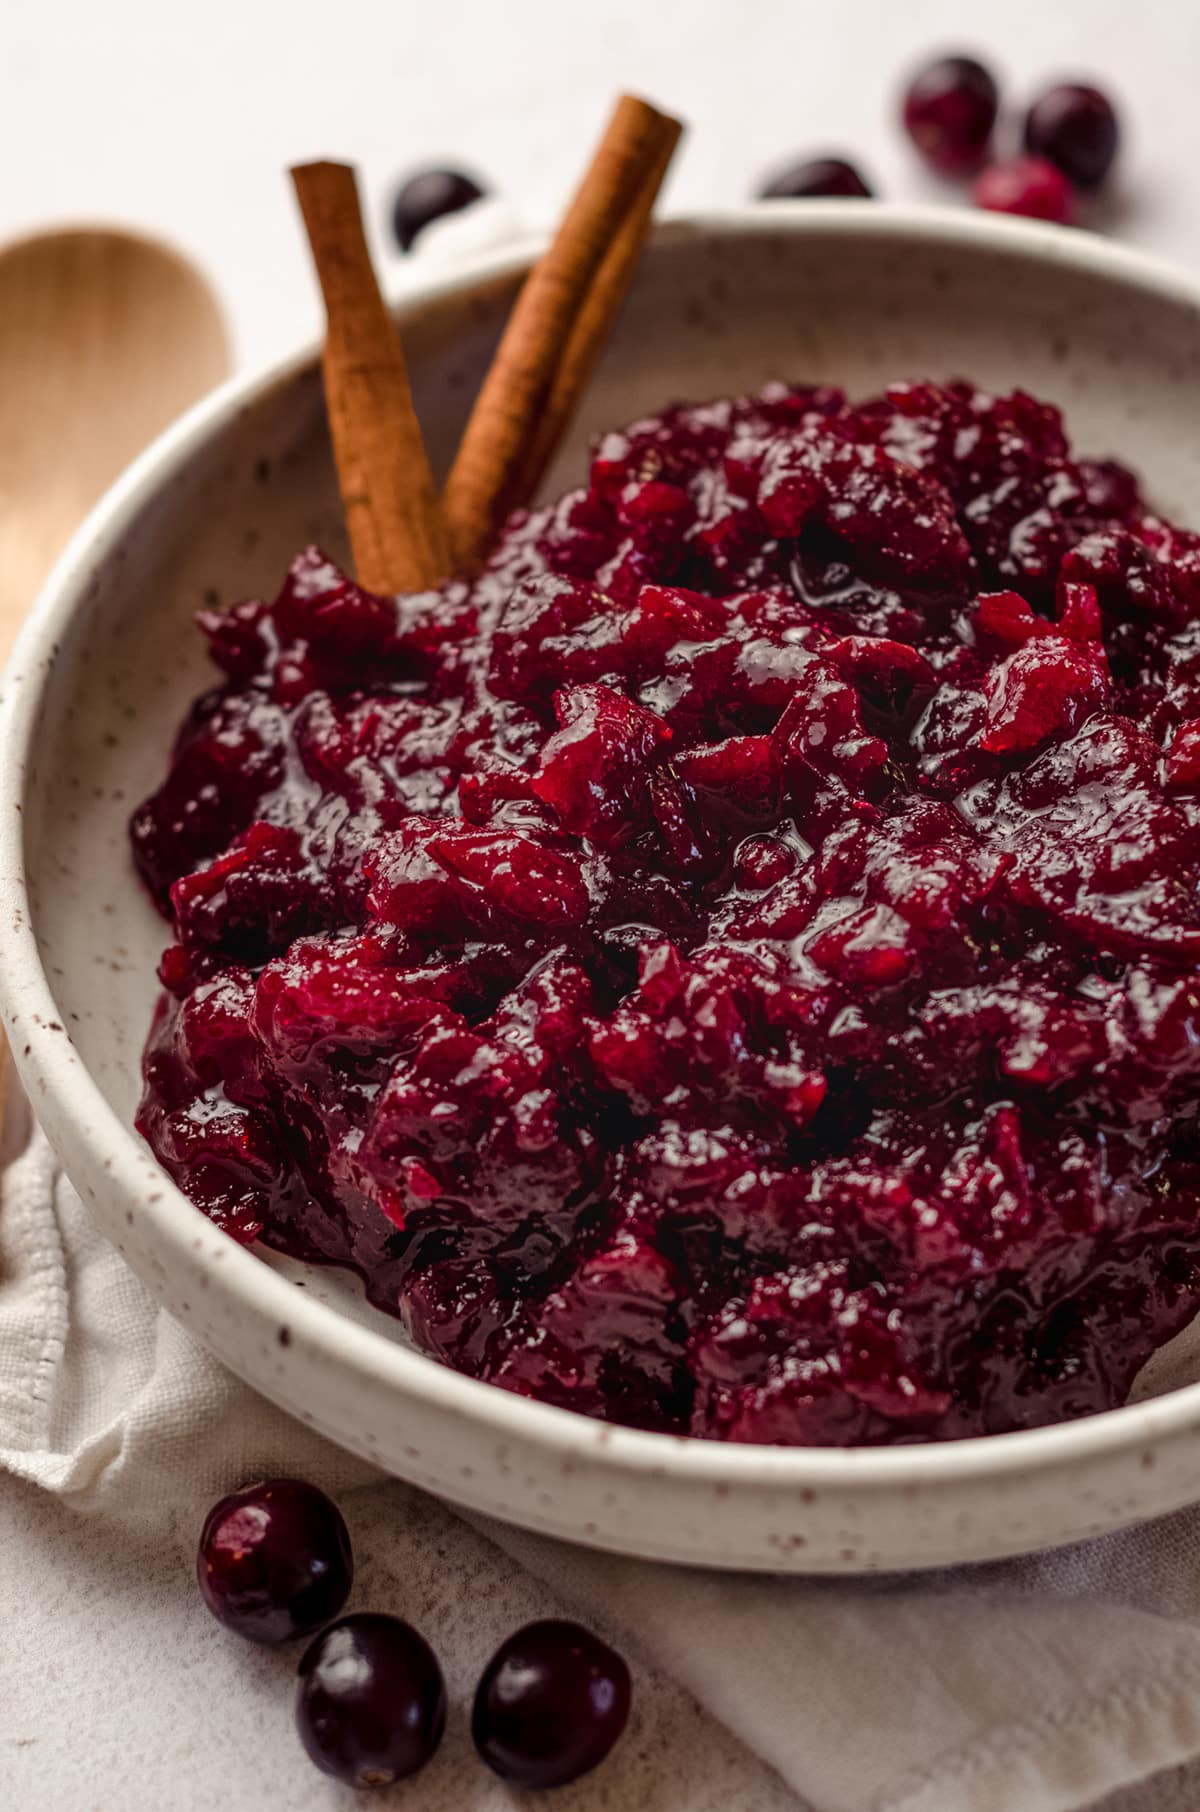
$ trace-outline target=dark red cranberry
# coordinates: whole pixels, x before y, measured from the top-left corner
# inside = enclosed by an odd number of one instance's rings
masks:
[[[392,221],[395,237],[401,249],[407,253],[423,230],[436,219],[464,209],[483,197],[486,191],[474,178],[460,171],[441,168],[429,168],[413,173],[400,187],[393,202]]]
[[[783,199],[833,197],[870,198],[873,192],[855,166],[848,161],[837,157],[821,157],[800,162],[787,168],[766,182],[759,191],[761,199]]]
[[[206,1604],[219,1621],[239,1634],[262,1643],[276,1643],[310,1633],[342,1608],[351,1588],[353,1565],[349,1537],[340,1511],[322,1491],[304,1481],[287,1478],[252,1484],[218,1501],[205,1520],[197,1556],[197,1579]]]
[[[1105,95],[1094,87],[1081,84],[1059,84],[1046,91],[1030,108],[1025,121],[1024,142],[1028,151],[1055,164],[1078,188],[1094,189],[1102,183],[1114,160],[1119,145],[1119,127],[1115,110]]]
[[[483,1760],[501,1777],[525,1788],[546,1788],[564,1785],[596,1767],[609,1753],[625,1727],[630,1707],[631,1687],[628,1667],[617,1653],[587,1629],[570,1621],[546,1620],[529,1624],[503,1642],[484,1672],[473,1704],[472,1735]]]
[[[976,169],[987,152],[997,115],[999,98],[997,84],[989,71],[977,59],[958,55],[941,57],[923,67],[913,77],[904,95],[903,122],[916,147],[931,165],[944,173],[959,174]]]
[[[989,166],[978,178],[973,193],[976,205],[986,210],[1015,214],[1060,224],[1070,224],[1074,217],[1075,198],[1072,186],[1061,170],[1044,158],[1027,155]]]
[[[296,1720],[307,1754],[320,1769],[358,1788],[386,1786],[416,1773],[431,1759],[441,1741],[446,1721],[446,1690],[438,1660],[422,1636],[409,1623],[387,1614],[361,1613],[343,1619],[317,1635],[300,1660]]]

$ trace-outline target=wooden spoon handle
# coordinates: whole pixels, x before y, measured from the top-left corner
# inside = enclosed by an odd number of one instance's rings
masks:
[[[168,423],[227,374],[231,357],[221,308],[204,276],[165,244],[134,234],[102,228],[40,233],[0,249],[0,603],[0,661],[7,658],[12,640],[55,558],[94,502],[136,454]],[[10,1057],[0,1035],[0,1098],[4,1103],[4,1136],[11,1138]],[[0,1137],[0,1162],[12,1153]]]

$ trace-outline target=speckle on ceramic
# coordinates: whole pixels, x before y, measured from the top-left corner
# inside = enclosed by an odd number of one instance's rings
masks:
[[[371,1311],[347,1278],[261,1258],[226,1241],[165,1179],[129,1129],[164,928],[139,890],[126,854],[126,812],[160,773],[172,728],[208,676],[189,618],[215,584],[224,598],[274,589],[294,548],[314,539],[345,558],[314,356],[225,390],[169,433],[121,480],[60,563],[18,648],[0,710],[0,914],[11,930],[0,955],[5,1014],[16,1058],[49,1133],[98,1220],[173,1313],[247,1380],[345,1445],[442,1496],[527,1526],[624,1552],[729,1567],[817,1572],[928,1566],[1024,1551],[1169,1510],[1200,1495],[1200,1384],[1074,1424],[1022,1434],[882,1452],[727,1447],[596,1424],[455,1375],[407,1347],[396,1323]],[[1017,383],[1064,406],[1076,444],[1127,460],[1168,514],[1200,526],[1200,286],[1122,248],[1024,223],[938,212],[781,203],[712,222],[682,223],[660,233],[546,491],[561,490],[579,470],[589,434],[675,397],[732,393],[780,376],[835,381],[862,395],[901,375],[962,375],[1001,389]],[[495,253],[409,297],[403,315],[406,346],[433,460],[443,468],[522,272],[517,255]],[[1147,1370],[1148,1391],[1194,1376],[1187,1335]]]

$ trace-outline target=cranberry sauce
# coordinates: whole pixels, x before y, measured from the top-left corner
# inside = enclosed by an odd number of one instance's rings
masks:
[[[365,594],[313,549],[297,559],[278,598],[199,617],[224,678],[186,718],[164,783],[132,820],[139,871],[172,924],[138,1125],[173,1178],[232,1237],[351,1267],[429,1353],[505,1388],[628,1424],[744,1442],[848,1444],[922,1440],[1029,1426],[1119,1404],[1141,1362],[1200,1305],[1200,538],[1153,515],[1124,467],[1072,457],[1057,412],[1029,397],[915,383],[852,407],[837,390],[772,387],[757,398],[675,408],[600,441],[586,488],[513,521],[480,579],[396,602]]]

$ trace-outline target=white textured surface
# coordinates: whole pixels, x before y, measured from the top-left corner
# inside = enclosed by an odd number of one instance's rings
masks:
[[[1200,261],[1200,184],[1197,180],[1193,87],[1200,43],[1200,13],[1185,0],[976,0],[966,9],[960,0],[654,0],[353,0],[207,0],[201,9],[136,0],[60,0],[51,5],[14,4],[5,10],[2,143],[10,179],[0,191],[0,235],[60,217],[120,217],[172,235],[220,281],[245,358],[259,362],[316,327],[317,302],[281,167],[306,156],[349,155],[362,165],[381,248],[386,195],[395,176],[413,162],[448,157],[474,166],[536,219],[550,218],[577,174],[618,87],[635,87],[686,117],[692,127],[668,186],[667,205],[690,209],[745,200],[764,166],[812,150],[846,148],[894,198],[931,199],[955,195],[918,171],[893,122],[897,73],[930,49],[973,43],[991,58],[1018,100],[1051,74],[1093,69],[1120,95],[1129,126],[1125,175],[1115,211],[1124,237]]]
[[[362,163],[377,226],[391,178],[411,162],[438,155],[471,162],[538,218],[549,218],[581,163],[617,86],[636,86],[689,117],[693,130],[668,195],[680,207],[741,200],[764,165],[809,150],[847,148],[891,195],[928,199],[942,192],[914,168],[890,120],[896,69],[928,48],[971,37],[1024,92],[1045,72],[1095,70],[1125,101],[1131,140],[1115,221],[1123,236],[1189,262],[1200,262],[1200,185],[1195,176],[1194,86],[1200,14],[1178,0],[977,1],[966,16],[959,0],[842,0],[839,6],[768,0],[639,3],[509,0],[503,5],[346,0],[327,8],[281,0],[212,0],[199,11],[136,0],[70,1],[51,7],[14,6],[6,18],[1,139],[11,180],[0,195],[0,237],[65,218],[106,217],[165,231],[207,267],[225,296],[243,359],[254,362],[307,335],[317,320],[312,288],[280,166],[316,154],[350,155]],[[323,1808],[353,1803],[299,1763],[286,1722],[288,1660],[242,1649],[197,1614],[187,1566],[192,1529],[167,1513],[136,1531],[67,1511],[8,1479],[0,1487],[0,1805],[63,1812],[156,1805],[192,1809]],[[400,1486],[357,1493],[351,1514],[363,1561],[360,1597],[416,1615],[438,1638],[460,1690],[500,1632],[549,1604],[549,1589]],[[642,1692],[643,1720],[619,1767],[554,1802],[568,1812],[644,1805],[648,1812],[775,1811],[799,1803],[675,1687]],[[1196,1604],[1200,1547],[1183,1519],[1156,1538],[1127,1538],[1125,1589],[1142,1609],[1113,1616],[1149,1641],[1167,1612]],[[469,1763],[461,1721],[422,1787],[389,1797],[419,1811],[479,1812],[513,1802]],[[1200,1801],[1200,1778],[1190,1770],[1105,1803],[1104,1812],[1190,1812]],[[1076,1640],[1096,1601],[1097,1560],[1057,1577],[1063,1644]],[[796,1702],[797,1746],[845,1745],[812,1705]],[[866,1608],[871,1628],[895,1602],[876,1587]],[[983,1798],[963,1787],[950,1812],[985,1812]],[[1120,1637],[1093,1645],[1097,1663],[1121,1658]],[[863,1703],[864,1754],[882,1708]],[[945,1643],[946,1677],[958,1673],[960,1650]],[[447,1575],[441,1553],[450,1539],[459,1565]]]

